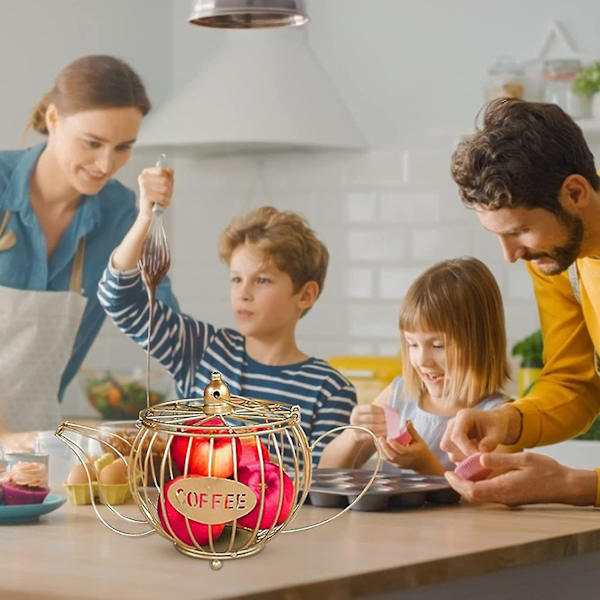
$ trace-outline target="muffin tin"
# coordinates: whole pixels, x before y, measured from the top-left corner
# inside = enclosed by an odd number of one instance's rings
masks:
[[[461,496],[451,488],[443,476],[418,475],[412,472],[392,473],[378,472],[367,492],[352,506],[351,510],[364,511],[378,511],[396,508],[418,508],[428,503],[437,504],[448,504],[457,503]],[[371,471],[347,469],[318,469],[313,472],[312,483],[309,494],[310,504],[320,507],[346,507],[361,493],[373,475]]]

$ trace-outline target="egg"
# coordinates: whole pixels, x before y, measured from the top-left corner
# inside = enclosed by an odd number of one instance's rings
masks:
[[[88,476],[84,467],[82,464],[76,464],[70,471],[67,479],[67,483],[72,484],[87,484],[89,480],[88,481]],[[96,473],[93,464],[89,463],[86,463],[92,481],[96,481]]]
[[[128,482],[128,470],[126,464],[120,459],[118,459],[104,467],[100,472],[98,476],[99,482],[103,484],[123,484]]]
[[[105,453],[94,461],[94,465],[97,473],[100,473],[108,464],[112,463],[115,459],[114,455],[110,453]]]

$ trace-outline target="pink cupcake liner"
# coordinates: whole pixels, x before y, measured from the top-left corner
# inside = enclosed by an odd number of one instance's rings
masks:
[[[406,428],[403,428],[397,437],[393,438],[393,442],[394,441],[404,446],[408,446],[411,442],[413,438]]]
[[[401,427],[399,413],[395,410],[389,407],[383,407],[385,415],[387,433],[386,434],[387,441],[395,441],[404,446],[408,445],[412,441],[412,437],[405,427]]]
[[[486,478],[492,471],[492,470],[482,465],[480,461],[481,453],[474,453],[465,459],[456,466],[454,471],[457,476],[464,480],[479,481]]]
[[[394,439],[400,435],[400,422],[399,415],[397,411],[393,409],[388,407],[383,408],[385,414],[386,426],[387,431],[386,436],[388,440]]]
[[[27,489],[19,487],[15,487],[6,483],[3,486],[4,494],[4,498],[6,505],[40,504],[44,501],[49,492],[49,488],[39,489]]]

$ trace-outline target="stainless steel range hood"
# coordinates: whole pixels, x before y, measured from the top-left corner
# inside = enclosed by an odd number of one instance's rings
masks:
[[[285,28],[257,30],[223,30],[224,42],[220,50],[204,62],[199,58],[197,74],[186,86],[148,115],[140,133],[138,146],[158,146],[195,147],[210,153],[281,149],[363,149],[366,144],[363,136],[333,83],[308,45],[304,28]]]

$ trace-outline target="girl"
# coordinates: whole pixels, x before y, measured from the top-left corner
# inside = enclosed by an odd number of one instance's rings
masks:
[[[478,259],[467,257],[440,262],[427,269],[411,286],[401,306],[399,321],[403,362],[403,377],[398,377],[369,405],[358,405],[352,412],[351,423],[370,429],[378,438],[377,446],[383,458],[393,467],[412,469],[420,473],[440,475],[455,467],[438,446],[448,421],[460,408],[473,407],[483,410],[499,405],[506,400],[501,391],[509,376],[502,300],[496,281],[487,267]],[[368,459],[375,449],[371,436],[356,430],[346,430],[330,444],[330,452],[321,460],[320,467],[358,467]],[[398,411],[400,423],[405,423],[412,440],[407,446],[386,438],[386,412],[385,408]]]
[[[0,152],[0,338],[0,441],[6,432],[56,428],[59,420],[59,398],[81,364],[104,320],[104,313],[96,297],[97,284],[110,254],[136,218],[135,194],[112,178],[129,159],[143,117],[151,107],[140,78],[125,62],[109,56],[87,56],[74,61],[59,73],[52,90],[39,101],[32,114],[29,126],[47,137],[47,142],[25,150]],[[173,171],[153,168],[144,170],[139,178],[140,194],[151,202],[162,202],[172,194]],[[161,292],[162,299],[176,307],[176,302],[167,283]]]

